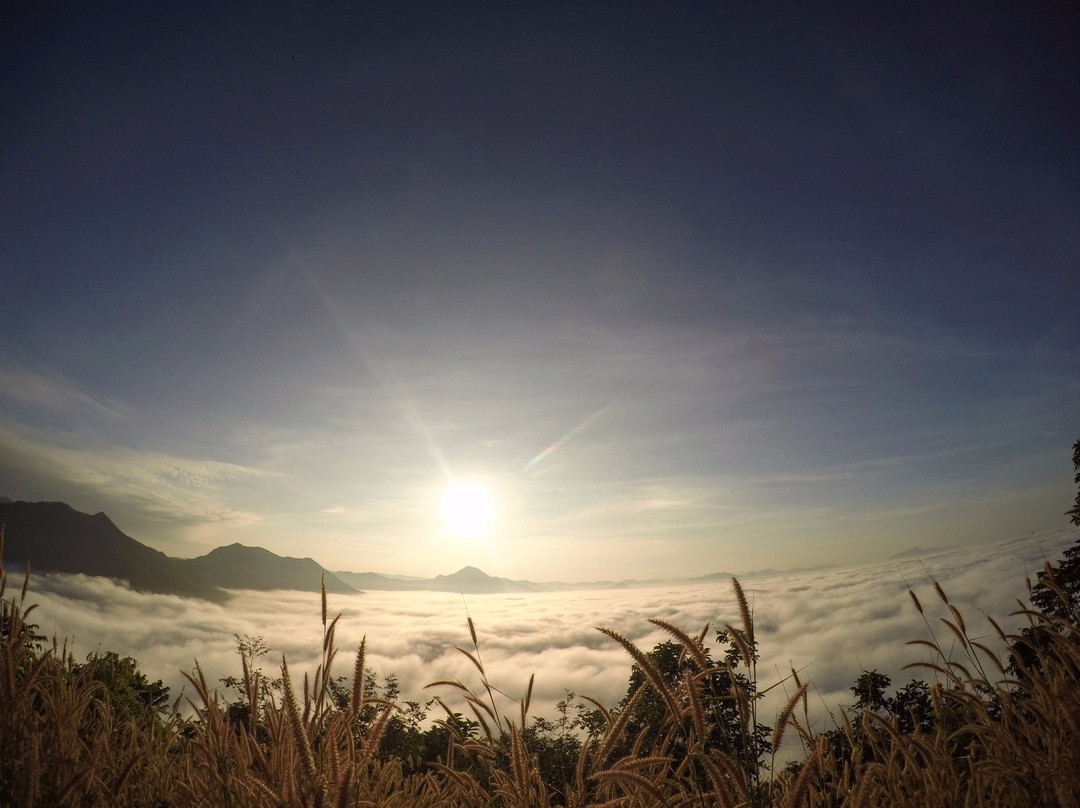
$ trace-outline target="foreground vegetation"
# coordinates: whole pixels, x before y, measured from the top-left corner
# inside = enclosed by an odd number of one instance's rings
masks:
[[[551,806],[1077,806],[1080,796],[1080,542],[1038,576],[1022,632],[1009,636],[992,619],[993,644],[972,637],[964,617],[934,581],[942,619],[934,619],[912,591],[911,599],[935,639],[913,641],[926,654],[921,666],[933,685],[917,679],[889,694],[889,677],[867,670],[851,688],[856,704],[824,732],[810,729],[807,683],[793,671],[786,683],[790,696],[771,728],[758,723],[757,650],[752,617],[738,580],[732,582],[741,617],[738,625],[692,635],[662,620],[652,621],[671,638],[646,653],[613,630],[600,629],[626,650],[633,664],[625,698],[614,708],[569,693],[553,719],[529,715],[529,691],[507,716],[484,669],[471,620],[472,649],[461,649],[476,668],[477,687],[454,681],[433,682],[431,692],[463,697],[470,716],[450,711],[438,695],[426,704],[402,700],[392,676],[379,681],[365,666],[363,643],[352,659],[351,676],[334,676],[336,626],[323,595],[321,662],[313,676],[294,683],[285,659],[272,677],[258,667],[267,650],[258,638],[239,638],[240,674],[210,685],[198,668],[189,676],[195,693],[186,710],[168,703],[168,689],[145,678],[133,660],[107,652],[78,663],[64,645],[47,644],[35,628],[25,582],[17,594],[0,571],[0,806],[288,807],[343,806]],[[784,766],[776,756],[785,736],[802,744],[802,759]],[[1073,456],[1080,485],[1080,440]],[[1072,518],[1080,525],[1080,494]]]

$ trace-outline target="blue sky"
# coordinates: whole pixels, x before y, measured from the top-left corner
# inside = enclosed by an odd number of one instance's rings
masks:
[[[448,4],[231,6],[53,5],[17,12],[3,28],[0,99],[0,495],[107,511],[125,532],[172,555],[195,555],[238,540],[340,569],[439,574],[469,563],[512,577],[568,580],[694,574],[879,558],[906,547],[986,542],[1060,526],[1072,499],[1070,447],[1080,431],[1080,63],[1078,11],[1064,3],[1027,9],[1008,4],[735,8],[719,4],[476,4],[467,13]],[[491,493],[495,516],[485,539],[448,537],[438,507],[447,484],[479,479]]]

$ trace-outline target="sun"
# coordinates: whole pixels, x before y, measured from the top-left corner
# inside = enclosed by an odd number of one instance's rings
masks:
[[[492,508],[490,496],[482,485],[470,484],[455,484],[448,489],[443,498],[443,511],[445,528],[453,535],[465,538],[481,538],[486,535],[492,514]]]

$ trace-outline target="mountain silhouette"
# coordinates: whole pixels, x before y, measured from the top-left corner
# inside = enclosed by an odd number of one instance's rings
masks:
[[[231,589],[268,590],[282,589],[318,592],[323,579],[328,593],[344,594],[362,591],[426,591],[474,594],[526,593],[642,587],[682,583],[701,584],[730,579],[731,573],[719,572],[693,578],[576,582],[537,582],[492,576],[473,566],[466,566],[453,573],[430,578],[369,572],[327,571],[311,558],[281,557],[264,548],[233,543],[193,559],[174,559],[122,533],[103,512],[91,516],[61,502],[26,502],[0,497],[0,526],[7,525],[1,561],[12,567],[30,566],[31,570],[99,576],[126,581],[133,589],[223,602]],[[760,570],[745,577],[778,574],[772,570]],[[834,565],[823,565],[808,569],[825,569]]]
[[[545,587],[526,581],[518,581],[505,578],[492,576],[473,566],[467,566],[449,575],[439,575],[430,580],[435,591],[461,592],[465,593],[526,592],[542,591]]]
[[[491,576],[474,566],[466,566],[454,573],[427,578],[408,576],[390,576],[372,572],[358,573],[335,571],[334,575],[352,586],[366,590],[460,592],[466,594],[549,591],[560,586]]]
[[[358,590],[397,591],[423,591],[430,580],[420,577],[389,575],[372,572],[359,573],[346,571],[334,571],[335,577]]]
[[[125,580],[136,590],[201,598],[220,602],[226,596],[219,587],[201,580],[182,568],[175,559],[142,544],[121,532],[103,512],[92,515],[80,512],[61,502],[19,502],[0,503],[0,524],[4,525],[3,561],[7,565],[30,566],[32,570],[90,575]]]
[[[429,578],[404,575],[388,575],[371,572],[359,573],[335,570],[334,575],[352,586],[371,591],[421,591],[472,594],[522,593],[625,588],[629,582],[598,581],[578,583],[556,582],[537,582],[492,576],[474,566],[466,566],[451,574],[444,574]]]
[[[333,593],[354,593],[358,590],[326,571],[311,558],[296,558],[279,556],[261,547],[252,547],[236,543],[213,550],[198,558],[177,560],[181,567],[200,580],[225,589],[297,589],[303,591],[319,591],[324,575],[326,591]]]
[[[9,565],[24,567],[29,565],[32,571],[82,574],[126,581],[135,590],[200,598],[222,603],[227,597],[226,589],[291,589],[303,591],[319,591],[324,573],[328,592],[345,593],[357,591],[326,571],[310,558],[299,559],[282,557],[262,548],[237,544],[219,548],[195,559],[177,559],[143,544],[121,532],[103,512],[92,515],[80,512],[61,502],[21,502],[0,502],[0,524],[5,526],[2,561]]]

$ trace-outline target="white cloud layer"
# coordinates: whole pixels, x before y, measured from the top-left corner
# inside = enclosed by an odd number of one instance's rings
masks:
[[[477,629],[481,656],[493,684],[515,698],[522,696],[530,674],[536,673],[533,713],[548,714],[569,689],[613,706],[624,694],[631,663],[622,649],[595,630],[598,625],[614,629],[647,650],[666,637],[646,620],[661,617],[694,634],[706,625],[738,624],[738,612],[728,583],[704,585],[488,596],[419,592],[378,592],[330,598],[330,613],[339,613],[337,673],[348,676],[352,662],[349,655],[366,635],[369,666],[382,674],[397,673],[405,698],[427,699],[423,686],[436,679],[455,679],[479,689],[477,672],[455,646],[471,648],[466,616],[471,615]],[[902,667],[927,657],[908,640],[928,638],[929,630],[905,593],[910,582],[940,640],[950,636],[937,618],[946,611],[931,588],[931,575],[964,614],[972,635],[993,637],[980,611],[1002,622],[1008,632],[1020,627],[1019,618],[1007,618],[1026,594],[1025,581],[1080,537],[1080,530],[1064,529],[981,548],[938,552],[919,560],[746,579],[742,582],[751,602],[762,655],[758,670],[761,687],[770,686],[795,667],[816,689],[811,705],[819,721],[827,721],[826,712],[853,700],[847,689],[863,669],[878,669],[899,685],[911,678],[930,678]],[[284,653],[297,681],[317,664],[321,646],[319,595],[295,592],[239,592],[226,606],[168,596],[139,594],[103,579],[49,574],[32,580],[32,601],[39,604],[36,619],[43,632],[69,638],[78,658],[93,650],[113,650],[136,657],[149,677],[163,679],[177,695],[184,684],[180,670],[191,670],[197,659],[210,681],[240,673],[234,635],[262,636],[271,649],[263,668],[271,674]],[[776,687],[762,708],[761,721],[771,723],[786,688]],[[438,691],[452,704],[454,693]]]

